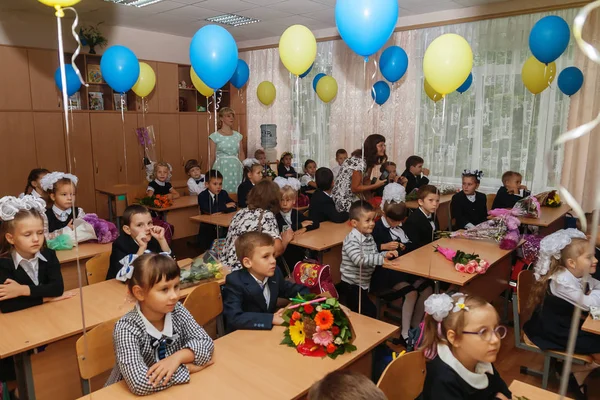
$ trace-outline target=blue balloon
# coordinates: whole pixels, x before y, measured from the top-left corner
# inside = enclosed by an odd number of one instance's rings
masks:
[[[190,58],[192,66],[200,78],[206,85],[214,90],[222,88],[232,77],[238,65],[238,48],[234,38],[225,28],[215,25],[207,25],[198,30],[192,39],[190,46]]]
[[[559,75],[558,78],[558,86],[561,91],[566,95],[571,96],[579,91],[583,84],[584,76],[582,72],[579,68],[573,66],[565,68]]]
[[[570,30],[569,26],[565,20],[558,16],[551,15],[543,18],[536,23],[530,32],[529,41],[529,46],[536,59],[543,63],[547,64],[556,60],[566,49],[569,43],[570,37]]]
[[[469,75],[463,84],[458,88],[457,87],[457,92],[461,93],[461,94],[465,92],[469,89],[472,84],[473,78],[472,73],[469,73]]]
[[[383,105],[388,99],[390,95],[390,86],[384,81],[379,81],[374,84],[371,92],[371,96],[375,101],[379,105]]]
[[[72,65],[70,64],[65,64],[66,81],[66,85],[67,91],[68,96],[72,96],[74,94],[81,88],[81,83]],[[54,76],[55,82],[60,91],[62,92],[62,86],[60,66],[56,71]]]
[[[307,76],[311,71],[314,65],[314,63],[312,64],[311,65],[307,71],[300,75],[300,78],[303,78]]]
[[[101,73],[103,78],[106,82],[115,92],[124,93],[130,90],[137,81],[139,76],[140,70],[139,61],[133,52],[126,47],[120,45],[116,45],[108,48],[101,58],[100,65]]]
[[[336,25],[341,37],[354,52],[364,57],[366,62],[368,57],[380,50],[393,33],[398,17],[399,9],[397,0],[337,0],[335,6],[335,17]]]
[[[244,60],[239,59],[237,63],[236,69],[230,81],[232,85],[238,89],[241,89],[247,82],[249,78],[249,72],[250,74],[249,68],[247,64]]]
[[[386,80],[393,83],[401,79],[407,71],[408,65],[408,57],[405,51],[401,48],[397,46],[389,46],[382,54],[380,58],[380,69],[383,76]]]
[[[313,80],[313,88],[316,93],[318,81],[323,77],[327,75],[323,73],[318,73]]]

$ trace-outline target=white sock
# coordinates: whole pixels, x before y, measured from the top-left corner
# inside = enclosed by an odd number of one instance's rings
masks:
[[[408,333],[411,326],[411,320],[418,295],[417,291],[412,291],[405,295],[402,305],[402,313],[401,334],[405,341],[408,337]],[[411,285],[405,282],[400,282],[392,288],[397,291]]]
[[[411,322],[412,327],[417,327],[423,319],[424,315],[424,303],[427,298],[433,293],[433,289],[431,287],[427,287],[427,288],[420,292],[419,293],[418,299],[416,303],[412,319],[412,324]]]

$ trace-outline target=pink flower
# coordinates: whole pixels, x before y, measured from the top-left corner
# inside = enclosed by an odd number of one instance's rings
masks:
[[[475,267],[475,272],[479,274],[481,274],[485,273],[485,269],[479,265],[477,265],[476,269]]]
[[[329,330],[321,330],[321,328],[317,327],[315,333],[314,333],[312,338],[315,344],[325,346],[327,346],[333,342],[334,338],[333,333]]]
[[[465,269],[467,273],[471,274],[475,273],[475,267],[471,264],[469,262],[465,268]]]
[[[488,261],[482,259],[479,264],[480,267],[484,269],[484,272],[488,270],[486,269],[489,269],[490,265]]]
[[[437,251],[443,255],[447,260],[452,261],[452,260],[456,255],[456,251],[452,249],[448,248],[444,248],[440,246],[436,247],[436,251]]]
[[[506,225],[510,231],[517,230],[520,225],[520,221],[518,218],[511,215],[510,215],[506,217],[505,220]]]
[[[478,262],[475,260],[471,260],[466,264],[466,268],[470,268],[469,267],[473,268],[473,270],[478,266]]]
[[[458,263],[455,266],[455,268],[458,272],[463,273],[466,271],[465,265]]]

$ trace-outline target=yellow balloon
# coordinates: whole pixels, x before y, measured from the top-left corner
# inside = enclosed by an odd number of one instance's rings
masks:
[[[435,102],[441,100],[444,96],[434,90],[430,85],[427,80],[424,80],[424,90],[428,97]]]
[[[464,83],[472,69],[473,61],[473,54],[470,45],[462,36],[455,34],[444,34],[433,41],[426,50],[423,61],[423,66],[424,76],[434,90],[443,95],[454,92],[458,88]]]
[[[318,80],[316,91],[318,96],[323,102],[327,103],[336,97],[338,90],[338,86],[336,81],[333,77],[329,76],[325,76]]]
[[[522,80],[528,90],[534,94],[538,94],[547,88],[554,79],[556,75],[556,64],[553,62],[547,65],[539,61],[532,55],[524,64],[522,70]]]
[[[48,6],[54,7],[58,6],[63,7],[69,7],[74,5],[80,2],[82,0],[38,0],[39,2]]]
[[[306,27],[302,25],[293,25],[286,29],[279,41],[279,52],[281,60],[286,68],[294,75],[300,75],[307,71],[314,62],[317,54],[317,45],[316,40],[312,32]]]
[[[261,103],[267,106],[273,103],[275,99],[276,95],[276,89],[272,82],[267,81],[263,81],[258,85],[257,90],[257,97]]]
[[[206,85],[199,77],[196,73],[192,67],[190,67],[190,76],[193,84],[197,91],[201,93],[203,96],[208,97],[212,96],[214,92],[214,90]]]
[[[155,86],[156,82],[156,77],[155,73],[151,67],[146,63],[140,61],[140,71],[138,79],[134,86],[132,88],[133,92],[140,97],[143,98],[149,95],[153,90]]]

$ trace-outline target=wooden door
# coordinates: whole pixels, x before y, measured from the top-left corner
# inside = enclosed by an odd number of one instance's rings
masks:
[[[198,117],[194,114],[181,114],[179,120],[179,126],[180,146],[182,169],[189,158],[190,159],[197,159],[200,163],[199,153]]]
[[[55,82],[54,75],[59,65],[58,56],[56,50],[44,50],[28,49],[29,68],[31,87],[31,93],[33,110],[53,111],[62,110],[62,94],[58,89]]]
[[[144,100],[145,107],[146,109],[146,113],[158,112],[159,110],[158,101],[159,97],[158,92],[158,63],[155,61],[139,60],[144,62],[150,66],[153,70],[157,79],[155,88]],[[136,97],[136,109],[139,113],[143,111],[142,102],[141,98]]]
[[[8,46],[0,46],[0,88],[2,88],[2,93],[0,96],[0,110],[14,110],[27,111],[31,110],[31,98],[27,49]]]
[[[17,196],[22,193],[26,185],[27,177],[31,169],[41,166],[37,163],[34,134],[33,117],[31,112],[0,112],[0,141],[2,148],[2,155],[0,158],[0,170],[5,172],[2,178],[2,185],[0,185],[0,196],[10,195]]]
[[[69,141],[70,145],[71,165],[72,171],[79,179],[76,202],[78,206],[83,208],[86,213],[96,213],[95,179],[92,146],[92,142],[89,113],[79,113],[75,112],[69,121],[70,127]]]
[[[159,112],[173,113],[179,111],[178,86],[178,64],[157,62],[157,68],[158,72],[157,77]]]
[[[210,170],[213,166],[208,164],[208,140],[209,132],[213,132],[214,127],[207,126],[212,122],[209,118],[208,113],[203,113],[198,115],[198,122],[199,156],[202,161],[202,165],[201,165],[203,172]]]
[[[124,160],[120,181],[121,183],[140,184],[145,179],[145,175],[142,154],[142,149],[138,141],[136,130],[139,127],[137,114],[131,113],[125,113],[125,123],[124,127],[121,127],[121,133],[119,141],[120,145],[126,149],[126,160]],[[123,135],[125,135],[123,140]]]
[[[65,138],[63,126],[64,116],[61,112],[35,112],[33,115],[35,139],[35,145],[38,164],[42,167],[54,171],[67,171]]]
[[[185,178],[185,173],[181,164],[182,157],[181,154],[181,144],[179,136],[179,114],[162,114],[159,116],[160,132],[161,156],[160,160],[171,164],[173,169],[172,174],[172,180],[180,180]]]

